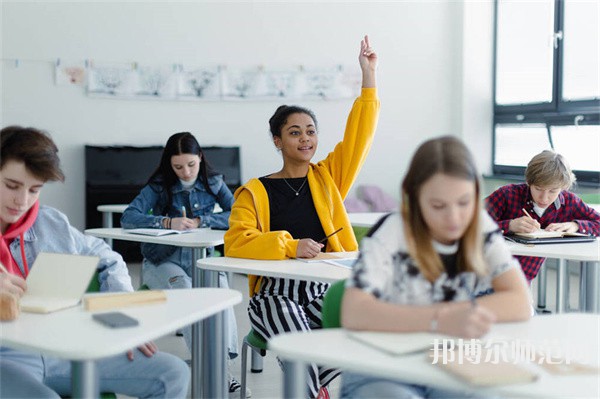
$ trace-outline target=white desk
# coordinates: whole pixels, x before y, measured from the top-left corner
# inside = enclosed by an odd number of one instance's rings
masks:
[[[339,280],[349,278],[351,274],[351,269],[344,267],[324,262],[313,262],[309,263],[294,259],[282,260],[258,260],[242,258],[224,257],[216,257],[214,258],[206,258],[198,260],[197,265],[200,269],[219,272],[232,272],[257,275],[271,277],[292,279],[310,281],[335,282]],[[358,252],[345,252],[342,256],[353,257],[358,256]]]
[[[101,205],[97,206],[97,210],[102,213],[102,226],[105,228],[113,228],[113,213],[123,213],[128,206],[128,204],[107,204],[105,205]],[[112,239],[106,239],[107,244],[112,247]]]
[[[540,379],[534,383],[509,385],[485,389],[472,387],[442,370],[439,366],[431,364],[425,353],[400,356],[392,356],[349,338],[344,329],[325,329],[304,333],[291,333],[278,335],[269,340],[269,350],[274,352],[281,358],[286,360],[286,371],[284,375],[284,398],[301,397],[305,392],[305,382],[306,364],[311,362],[355,372],[402,380],[408,383],[424,384],[452,390],[474,390],[486,394],[498,394],[515,397],[566,398],[600,398],[600,375],[592,374],[571,376],[550,374],[537,365],[528,365],[540,375]],[[575,343],[590,351],[585,355],[592,365],[600,367],[599,351],[600,317],[596,315],[571,313],[558,315],[538,316],[524,323],[496,324],[488,337],[505,340],[518,339],[523,342],[527,340],[539,345],[543,340]]]
[[[510,250],[513,255],[530,256],[534,256],[558,259],[557,282],[557,312],[563,312],[566,308],[567,298],[568,271],[566,265],[567,260],[581,261],[582,263],[580,278],[580,306],[582,311],[587,311],[596,313],[600,312],[600,307],[599,303],[600,295],[600,274],[598,271],[598,262],[600,262],[600,239],[593,242],[562,244],[544,244],[531,246],[507,241]]]
[[[389,212],[358,212],[354,213],[348,213],[349,220],[352,226],[361,227],[372,227],[378,220]]]
[[[218,318],[215,328],[225,328],[222,311],[241,302],[242,296],[240,292],[226,289],[196,289],[166,290],[167,302],[118,309],[124,313],[135,318],[140,322],[139,326],[120,329],[107,328],[92,319],[91,312],[84,311],[82,305],[72,308],[48,314],[22,313],[16,321],[0,323],[0,338],[3,346],[29,351],[39,352],[43,354],[71,360],[72,370],[73,397],[98,397],[98,377],[94,360],[121,354],[142,344],[160,337],[185,326],[207,318]],[[197,357],[200,352],[206,362],[212,365],[213,370],[221,366],[224,370],[226,349],[223,340],[215,344],[220,346],[209,351],[204,347],[202,351],[192,350],[192,356]],[[226,387],[225,375],[219,376],[213,374],[213,384]],[[192,379],[197,376],[192,373]]]
[[[121,228],[97,228],[85,230],[85,234],[101,238],[109,238],[130,241],[172,245],[192,249],[192,265],[195,265],[198,260],[206,257],[206,249],[212,247],[223,244],[224,231],[205,229],[201,229],[197,232],[181,234],[176,234],[156,237],[130,233]],[[211,393],[207,397],[220,396],[210,392],[213,389],[220,389],[209,382],[209,373],[202,373],[202,385],[198,379],[201,368],[199,356],[192,357],[192,397],[198,397],[200,392],[201,387]],[[202,322],[202,327],[197,323],[192,324],[192,347],[199,348],[201,336],[200,335],[201,327],[205,337],[212,337],[215,330],[213,318]],[[192,267],[192,287],[209,286],[216,287],[216,284],[211,285],[201,284],[200,280],[201,276],[199,271],[196,267]],[[210,349],[210,343],[204,342],[205,346]],[[222,339],[222,336],[214,336],[217,340]]]

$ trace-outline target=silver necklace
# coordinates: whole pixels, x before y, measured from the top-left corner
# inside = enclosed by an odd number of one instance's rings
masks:
[[[287,184],[290,189],[294,192],[296,196],[299,196],[299,194],[301,190],[305,184],[307,180],[307,178],[306,176],[303,182],[300,187],[296,190],[291,186],[287,180],[283,177],[284,182]]]

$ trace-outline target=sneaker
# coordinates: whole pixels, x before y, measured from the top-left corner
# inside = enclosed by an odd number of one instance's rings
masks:
[[[234,377],[231,374],[229,377],[229,393],[230,398],[235,398],[239,397],[241,389],[241,385],[239,381]],[[251,393],[250,389],[246,386],[246,398],[250,398],[251,397]]]
[[[328,389],[324,386],[322,386],[319,390],[318,394],[316,398],[317,399],[330,399],[330,394],[329,396]]]

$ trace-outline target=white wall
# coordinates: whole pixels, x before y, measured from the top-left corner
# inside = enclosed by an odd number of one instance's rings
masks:
[[[203,145],[241,145],[243,180],[277,171],[281,166],[281,159],[271,143],[267,121],[279,103],[273,102],[230,103],[226,102],[185,102],[99,99],[87,97],[82,87],[54,86],[53,62],[56,58],[121,62],[247,65],[307,65],[356,64],[361,36],[368,32],[380,57],[379,88],[382,110],[375,143],[356,184],[378,184],[396,198],[402,174],[415,147],[426,138],[442,134],[464,135],[474,147],[482,168],[489,165],[490,94],[491,2],[439,1],[353,2],[304,3],[284,1],[259,3],[198,1],[191,3],[143,2],[128,3],[40,2],[30,3],[2,2],[2,59],[21,59],[18,69],[11,60],[2,62],[2,89],[1,125],[20,124],[47,129],[57,142],[67,179],[66,184],[48,184],[41,200],[66,212],[75,226],[84,227],[84,144],[163,144],[172,132],[192,131]],[[322,158],[341,137],[351,100],[329,102],[309,101],[301,103],[315,111],[320,123],[320,146],[315,160]]]

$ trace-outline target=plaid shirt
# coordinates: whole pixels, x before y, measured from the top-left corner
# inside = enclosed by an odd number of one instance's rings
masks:
[[[578,232],[596,236],[600,236],[600,213],[589,207],[576,195],[568,191],[562,191],[554,203],[549,206],[541,218],[533,209],[534,203],[527,184],[512,184],[501,187],[485,199],[485,204],[488,212],[497,223],[504,234],[508,234],[510,221],[523,216],[522,208],[526,209],[531,216],[540,223],[542,229],[553,223],[576,222],[579,226]],[[535,278],[545,258],[516,256],[520,263],[524,273],[529,281]]]

